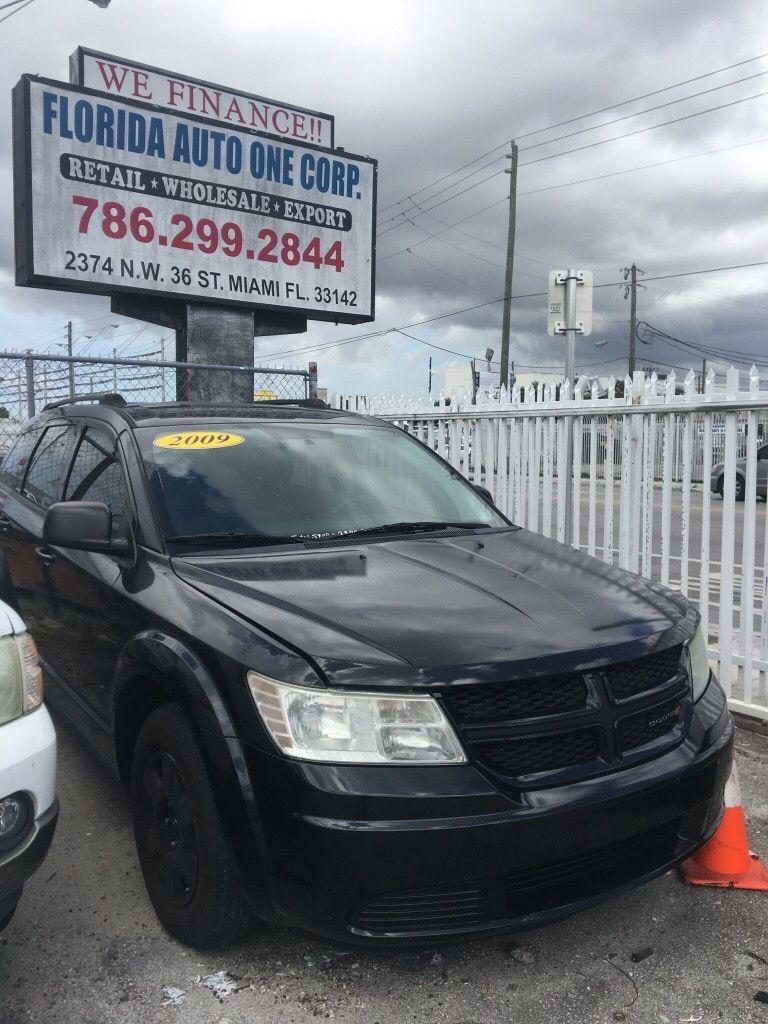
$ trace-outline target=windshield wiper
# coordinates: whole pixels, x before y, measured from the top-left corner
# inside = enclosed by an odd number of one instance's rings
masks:
[[[228,532],[206,533],[170,536],[165,539],[169,543],[199,544],[209,546],[265,545],[295,543],[299,542],[301,538],[285,536],[273,536],[261,534],[232,531]]]
[[[444,531],[448,529],[465,529],[470,530],[488,528],[490,524],[482,522],[420,521],[404,521],[357,529],[326,533],[309,533],[290,536],[276,536],[243,532],[225,532],[178,535],[165,538],[168,543],[223,547],[230,546],[266,546],[274,544],[295,544],[309,541],[326,540],[330,541],[352,537]]]
[[[483,522],[420,521],[405,521],[391,523],[347,531],[334,536],[346,537],[351,536],[357,537],[367,535],[400,534],[440,531],[450,529],[475,529],[488,528],[490,524]]]

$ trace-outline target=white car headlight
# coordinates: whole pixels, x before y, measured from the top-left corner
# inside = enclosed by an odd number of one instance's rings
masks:
[[[694,702],[701,697],[709,682],[710,672],[706,643],[700,625],[699,625],[689,645],[689,653],[691,672],[692,693]]]
[[[24,633],[19,635],[0,638],[0,725],[14,719],[35,709],[43,702],[43,686],[42,671],[39,665],[37,650],[34,642],[29,634]]]
[[[278,682],[249,670],[247,677],[249,687],[262,718],[276,744],[288,756],[305,760],[370,764],[457,764],[467,761],[463,750],[437,702],[431,697],[395,696],[306,689]]]

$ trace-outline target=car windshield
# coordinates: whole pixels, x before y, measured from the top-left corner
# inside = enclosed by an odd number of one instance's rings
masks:
[[[286,542],[363,533],[410,532],[508,526],[507,522],[449,465],[431,454],[401,430],[374,425],[282,421],[174,424],[173,428],[139,427],[136,433],[148,473],[150,488],[167,541],[182,545]]]

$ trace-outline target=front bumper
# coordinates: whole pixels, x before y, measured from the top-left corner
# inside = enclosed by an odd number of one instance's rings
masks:
[[[0,921],[12,912],[21,894],[21,887],[39,867],[48,852],[57,822],[59,806],[55,793],[56,771],[56,740],[55,731],[47,709],[42,706],[31,713],[0,726],[0,799],[16,793],[24,794],[31,808],[32,821],[29,829],[15,846],[0,853]]]
[[[661,874],[699,847],[717,826],[722,813],[724,785],[730,771],[733,730],[721,688],[714,681],[697,704],[686,741],[661,757],[596,778],[541,790],[504,791],[474,765],[411,768],[310,765],[248,749],[246,755],[253,778],[262,779],[260,809],[270,878],[271,906],[265,914],[275,922],[294,925],[347,942],[408,944],[454,940],[534,926],[569,914]]]
[[[47,811],[55,801],[56,767],[56,737],[54,727],[45,705],[0,727],[0,799],[17,792],[24,792],[32,801],[35,819]]]
[[[45,813],[35,820],[31,830],[19,844],[0,857],[0,911],[7,902],[6,913],[10,912],[21,893],[22,886],[40,866],[48,853],[55,830],[59,811],[59,801],[55,798],[52,804]],[[0,919],[6,914],[0,912]]]

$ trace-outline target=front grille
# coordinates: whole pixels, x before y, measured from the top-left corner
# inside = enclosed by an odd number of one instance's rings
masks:
[[[497,898],[497,880],[474,879],[438,887],[383,894],[356,908],[349,917],[349,927],[354,931],[377,935],[446,932],[472,928],[488,922],[528,915],[567,906],[623,886],[661,869],[674,860],[681,852],[679,838],[680,820],[676,819],[654,829],[550,863],[520,870],[505,876]]]
[[[570,674],[508,682],[456,687],[445,695],[445,705],[457,723],[514,721],[529,718],[577,711],[586,708],[588,697],[587,685],[581,675]]]
[[[545,734],[540,736],[476,742],[473,747],[474,752],[487,766],[500,773],[518,776],[522,775],[553,771],[586,764],[596,760],[599,752],[595,730],[583,730]]]
[[[603,671],[613,700],[621,701],[635,697],[644,692],[655,688],[673,679],[680,671],[682,646],[678,645],[642,658],[614,665]]]
[[[468,751],[477,762],[500,775],[516,777],[573,770],[572,779],[620,767],[622,755],[669,734],[669,743],[679,738],[674,729],[679,717],[674,708],[689,695],[684,680],[683,648],[680,644],[649,655],[596,670],[498,683],[463,685],[446,690],[443,695],[444,706],[455,724]]]
[[[651,742],[671,732],[678,723],[682,705],[679,699],[620,719],[617,725],[617,733],[619,746],[622,751],[632,750]]]
[[[351,915],[350,924],[355,929],[372,933],[411,932],[420,932],[459,929],[482,923],[488,916],[485,887],[482,882],[476,880],[444,888],[434,888],[381,895],[356,909]]]
[[[675,820],[661,827],[600,848],[546,865],[515,873],[506,878],[506,888],[509,916],[516,917],[527,913],[564,906],[619,887],[661,868],[676,857],[679,821]]]

